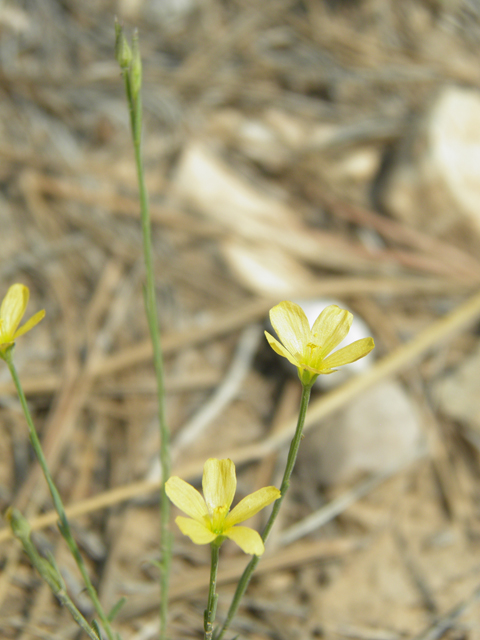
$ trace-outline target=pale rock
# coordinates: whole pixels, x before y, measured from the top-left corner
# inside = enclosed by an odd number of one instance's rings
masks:
[[[372,146],[365,146],[351,151],[340,164],[338,162],[337,172],[341,177],[360,182],[363,181],[371,181],[378,172],[380,167],[380,157],[379,150]]]
[[[457,87],[447,87],[440,93],[425,117],[412,128],[389,174],[380,189],[379,198],[384,208],[393,216],[413,226],[438,235],[445,235],[453,230],[480,235],[480,91]]]
[[[32,21],[27,12],[18,7],[13,4],[10,6],[3,2],[0,8],[0,26],[9,29],[17,34],[25,34],[32,28]]]
[[[337,137],[341,126],[329,123],[321,123],[313,126],[309,137],[308,146],[309,150],[321,150],[330,147]]]
[[[298,118],[284,111],[271,108],[265,112],[265,122],[273,129],[280,140],[289,148],[296,151],[302,151],[308,142],[311,132],[311,124],[303,118]]]
[[[245,157],[257,162],[272,171],[277,171],[287,166],[290,154],[274,130],[265,123],[259,120],[245,119],[241,125],[237,132],[237,145]]]
[[[463,423],[468,427],[480,432],[480,399],[479,388],[480,356],[480,343],[473,354],[469,357],[453,372],[448,373],[434,384],[432,390],[433,396],[440,410],[449,417]]]
[[[141,11],[145,3],[145,0],[119,0],[117,6],[117,10],[119,15],[121,19],[138,19]]]
[[[367,390],[330,418],[322,423],[321,427],[306,435],[301,447],[299,464],[320,483],[327,485],[350,482],[365,474],[393,472],[418,456],[422,450],[422,430],[419,416],[411,400],[401,384],[395,381],[386,380]]]
[[[288,226],[291,222],[291,210],[278,199],[253,185],[235,172],[218,157],[206,143],[192,142],[183,153],[177,168],[173,183],[174,193],[179,197],[209,218],[242,235],[250,233],[254,235],[258,224],[268,224],[274,228],[280,225]]]
[[[176,33],[183,34],[187,21],[199,5],[199,0],[121,0],[121,4],[125,17],[132,19],[137,18],[140,13],[151,22],[161,24],[162,31],[166,31],[172,35]]]
[[[371,270],[375,259],[361,247],[353,246],[338,235],[314,229],[304,224],[302,217],[296,208],[289,206],[287,194],[263,180],[249,179],[226,163],[218,152],[218,146],[200,141],[192,141],[185,149],[178,163],[172,182],[170,197],[184,207],[189,207],[237,237],[254,244],[262,244],[278,247],[299,261],[318,266],[359,272],[364,269]],[[302,290],[297,295],[304,295]]]
[[[233,273],[237,276],[238,281],[246,288],[252,292],[263,296],[276,297],[288,297],[295,291],[307,289],[309,284],[315,281],[310,271],[291,256],[276,247],[263,244],[246,243],[236,239],[224,241],[221,245],[222,255]]]
[[[232,109],[226,109],[217,113],[212,119],[208,129],[209,133],[224,140],[227,145],[234,148],[247,158],[263,166],[270,171],[278,171],[287,165],[290,154],[287,147],[281,139],[274,127],[270,126],[264,119],[246,117],[239,111]]]
[[[247,117],[242,113],[233,109],[225,109],[215,114],[209,125],[208,131],[215,136],[220,137],[229,145],[241,152],[245,157],[264,166],[267,170],[275,172],[286,168],[292,162],[292,155],[305,148],[310,138],[310,132],[307,122],[277,109],[269,109],[256,118]]]
[[[470,218],[480,231],[479,207],[480,203],[480,92],[466,89],[456,89],[445,92],[438,101],[433,111],[428,134],[431,144],[431,155],[439,173],[454,199],[466,216]]]

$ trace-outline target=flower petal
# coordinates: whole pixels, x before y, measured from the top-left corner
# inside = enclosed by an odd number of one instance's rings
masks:
[[[19,329],[14,333],[13,339],[16,340],[20,336],[24,334],[30,330],[44,318],[45,314],[45,310],[41,310],[35,314]]]
[[[283,301],[270,310],[270,321],[280,340],[288,351],[294,356],[304,353],[305,347],[310,340],[311,333],[309,323],[304,312],[300,306],[295,303],[287,301]]]
[[[241,526],[235,526],[223,532],[223,535],[232,540],[246,553],[259,556],[263,554],[264,550],[264,544],[258,532],[250,528]]]
[[[2,333],[7,342],[11,338],[13,341],[13,336],[25,312],[29,298],[29,289],[25,286],[21,284],[14,284],[9,289],[1,304],[0,311],[0,318],[3,320]]]
[[[316,320],[312,327],[312,332],[315,336],[317,341],[321,346],[321,354],[323,358],[329,354],[345,337],[348,333],[352,324],[353,316],[349,311],[341,309],[336,305],[330,305],[323,310]]]
[[[235,464],[229,459],[224,459],[220,460],[211,458],[206,461],[204,467],[202,484],[206,505],[211,516],[218,507],[226,507],[226,511],[228,511],[235,495],[236,485]]]
[[[207,544],[213,541],[217,536],[217,534],[210,531],[204,524],[192,519],[179,516],[174,520],[183,534],[188,536],[196,544],[202,545],[203,544]]]
[[[180,509],[203,526],[204,516],[208,516],[208,512],[206,504],[200,493],[191,485],[178,477],[172,475],[165,485],[165,491],[170,500]]]
[[[229,513],[225,521],[225,526],[227,528],[244,521],[256,514],[262,509],[278,499],[281,495],[280,491],[275,487],[269,486],[256,491],[253,493],[247,496],[237,504],[235,508]]]
[[[297,367],[301,366],[297,360],[293,356],[289,351],[272,336],[265,330],[265,335],[270,345],[275,352],[284,357],[288,359],[291,363]]]
[[[373,338],[369,337],[355,341],[355,342],[337,351],[324,360],[323,364],[325,369],[329,369],[351,363],[367,355],[375,347]]]

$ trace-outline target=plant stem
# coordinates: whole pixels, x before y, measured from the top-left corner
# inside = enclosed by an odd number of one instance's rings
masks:
[[[51,589],[62,605],[66,607],[79,627],[93,640],[99,640],[97,633],[90,626],[87,621],[71,599],[66,591],[64,582],[61,576],[54,566],[45,559],[41,557],[30,538],[30,528],[27,522],[16,509],[10,509],[7,513],[7,517],[10,521],[12,530],[14,535],[21,543],[32,564]]]
[[[281,494],[280,498],[275,502],[270,516],[262,534],[262,540],[266,542],[281,507],[282,503],[290,484],[290,479],[297,457],[302,435],[312,384],[307,385],[303,385],[301,402],[300,407],[296,430],[290,445],[286,466],[280,490]],[[260,557],[254,555],[244,571],[239,581],[234,595],[225,621],[218,633],[215,633],[215,640],[221,640],[229,627],[238,609],[241,600],[247,588],[253,573],[259,563]]]
[[[80,571],[87,591],[91,599],[109,640],[114,640],[114,635],[109,621],[102,607],[95,589],[91,581],[77,545],[72,535],[70,527],[61,498],[52,477],[40,443],[14,363],[12,357],[12,347],[3,354],[3,358],[7,364],[18,394],[20,401],[28,426],[30,440],[42,470],[51,494],[55,509],[59,517],[58,527],[70,550]]]
[[[215,540],[211,545],[211,566],[209,590],[207,608],[204,613],[204,640],[211,640],[213,633],[213,624],[215,619],[218,596],[216,593],[216,585],[220,545]]]
[[[163,358],[158,319],[152,251],[151,226],[148,195],[145,183],[142,153],[142,112],[141,91],[133,91],[131,73],[131,68],[122,70],[129,109],[131,128],[139,190],[144,259],[146,272],[145,301],[146,312],[153,349],[154,366],[156,377],[158,404],[158,411],[160,434],[160,458],[162,477],[160,508],[161,534],[161,570],[160,583],[161,591],[160,614],[160,640],[166,640],[170,570],[172,551],[172,536],[169,530],[170,510],[170,504],[165,491],[165,483],[171,475],[170,444],[170,435],[166,420],[165,409],[165,394]],[[134,40],[134,51],[139,44]]]

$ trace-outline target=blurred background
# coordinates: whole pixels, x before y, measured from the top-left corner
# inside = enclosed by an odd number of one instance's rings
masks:
[[[284,299],[301,300],[311,320],[330,302],[352,309],[357,320],[351,339],[373,335],[376,352],[350,373],[325,376],[313,392],[311,420],[284,510],[233,629],[250,640],[326,638],[397,640],[407,637],[480,638],[479,579],[480,561],[480,366],[478,289],[480,284],[480,4],[475,0],[267,0],[262,3],[245,0],[45,0],[0,2],[0,150],[1,296],[16,281],[30,286],[29,315],[45,307],[46,319],[18,342],[15,359],[64,502],[80,506],[71,521],[107,610],[124,594],[128,599],[117,624],[125,639],[148,640],[158,636],[158,520],[158,433],[154,377],[142,292],[144,273],[136,177],[122,80],[114,56],[114,16],[130,35],[138,27],[143,64],[144,151],[151,206],[159,311],[166,360],[167,416],[173,435],[174,473],[198,485],[206,457],[231,457],[238,466],[238,499],[264,485],[279,484],[290,430],[301,396],[295,370],[270,351],[263,337],[270,307]],[[0,637],[24,640],[79,639],[77,629],[33,571],[1,521],[0,540]],[[15,504],[31,519],[51,510],[50,497],[34,463],[23,418],[5,366],[0,368],[0,509]],[[172,639],[200,638],[209,567],[209,548],[196,546],[176,532],[170,629]],[[40,551],[53,553],[77,604],[88,617],[93,614],[74,567],[51,521],[33,534]],[[225,615],[235,583],[248,558],[226,543],[220,567],[218,618]],[[357,395],[350,383],[360,372],[366,383]],[[376,369],[386,356],[393,362],[388,376]],[[262,513],[250,526],[263,527]]]

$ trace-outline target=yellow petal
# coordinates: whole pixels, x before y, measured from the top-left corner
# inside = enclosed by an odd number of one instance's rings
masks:
[[[44,318],[45,314],[45,310],[41,310],[33,316],[19,329],[14,333],[13,339],[16,340],[20,336],[24,334],[30,330]]]
[[[305,314],[299,305],[288,301],[283,301],[270,310],[270,317],[271,323],[277,334],[280,340],[288,351],[294,356],[304,353],[305,347],[310,340],[311,333],[309,324]]]
[[[29,295],[29,291],[27,287],[21,284],[14,284],[9,289],[5,297],[2,302],[0,309],[0,317],[2,320],[2,337],[5,341],[9,341],[13,340],[13,336],[25,312],[28,303]]]
[[[270,345],[275,352],[284,357],[288,359],[291,363],[297,367],[301,366],[293,355],[289,353],[285,347],[281,344],[272,336],[265,330],[265,335]]]
[[[204,467],[202,484],[203,488],[203,492],[209,513],[213,514],[215,510],[220,507],[226,507],[226,511],[228,511],[235,495],[236,487],[236,479],[234,463],[229,459],[217,460],[219,459],[211,458],[206,461]]]
[[[278,499],[281,495],[280,491],[276,487],[270,486],[269,487],[265,487],[247,496],[237,504],[235,508],[230,512],[225,521],[225,527],[227,528],[248,519],[273,502]]]
[[[258,532],[250,528],[241,526],[235,526],[223,533],[223,535],[232,540],[247,554],[253,554],[259,556],[263,554],[264,550],[264,544]]]
[[[357,341],[337,351],[324,360],[323,364],[326,369],[330,369],[334,367],[340,366],[351,363],[367,355],[375,347],[373,338],[369,337]]]
[[[321,345],[321,354],[323,358],[329,354],[345,337],[348,333],[352,324],[353,319],[353,315],[346,310],[341,309],[336,305],[330,305],[323,310],[312,327],[312,332],[316,337],[317,342]]]
[[[192,518],[199,522],[203,525],[204,517],[208,515],[207,507],[204,500],[201,495],[193,486],[176,476],[171,476],[165,485],[166,494],[175,505]]]
[[[178,516],[175,521],[183,534],[188,536],[196,544],[202,545],[203,544],[207,544],[213,541],[217,536],[217,534],[210,531],[207,527],[196,520],[194,520],[180,516]]]

